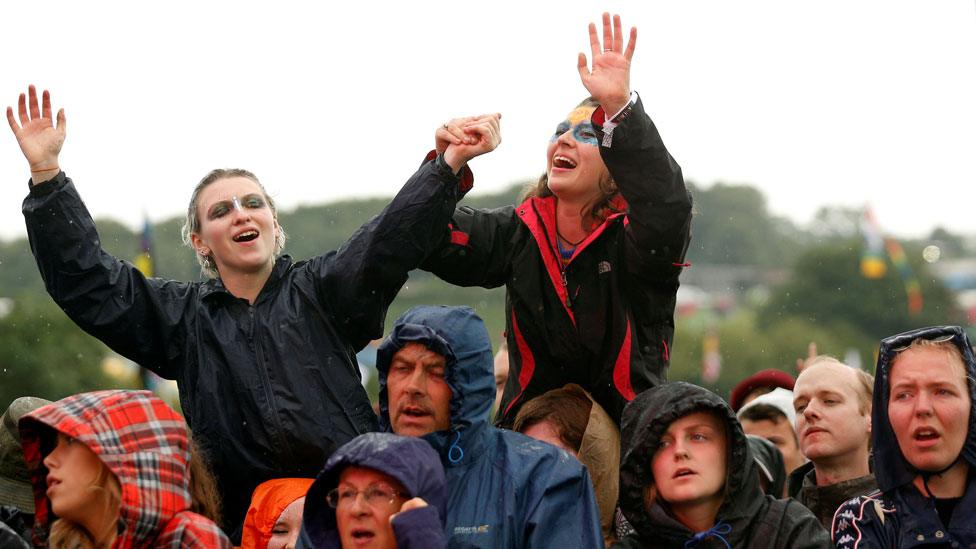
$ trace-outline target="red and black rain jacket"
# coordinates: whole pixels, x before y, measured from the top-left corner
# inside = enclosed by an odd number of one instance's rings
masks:
[[[614,205],[621,212],[611,215],[578,246],[565,269],[559,260],[555,227],[556,197],[531,198],[518,206],[483,211],[461,206],[456,211],[442,246],[421,267],[456,285],[489,287],[506,286],[507,341],[510,355],[510,372],[496,420],[503,427],[511,424],[519,407],[531,398],[570,382],[584,386],[618,423],[623,406],[639,392],[665,381],[674,327],[675,296],[689,241],[692,203],[679,167],[666,148],[638,98],[629,115],[613,131],[611,147],[600,146],[601,155],[620,191]],[[603,144],[603,109],[595,110],[592,120]]]

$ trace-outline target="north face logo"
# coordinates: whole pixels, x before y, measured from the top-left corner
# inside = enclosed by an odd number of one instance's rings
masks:
[[[598,263],[598,273],[601,274],[607,273],[611,271],[611,266],[609,262],[607,261],[602,261]]]

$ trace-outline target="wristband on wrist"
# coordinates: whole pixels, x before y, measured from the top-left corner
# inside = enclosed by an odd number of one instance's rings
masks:
[[[50,167],[46,167],[34,169],[34,168],[31,169],[31,173],[37,173],[56,170],[60,170],[59,166],[54,166]]]
[[[612,144],[612,140],[614,129],[624,120],[630,115],[637,100],[638,96],[636,92],[632,91],[628,103],[615,114],[604,122],[602,128],[604,133],[601,145],[606,148],[610,148]]]

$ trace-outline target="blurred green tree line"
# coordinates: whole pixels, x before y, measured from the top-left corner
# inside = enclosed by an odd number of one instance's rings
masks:
[[[926,306],[918,316],[908,315],[904,286],[893,268],[880,280],[865,280],[858,271],[863,242],[857,233],[858,211],[826,208],[807,229],[769,213],[763,193],[750,186],[719,183],[706,188],[689,185],[696,202],[692,244],[687,255],[693,269],[749,267],[761,272],[785,271],[782,281],[772,286],[758,279],[746,287],[729,288],[737,297],[735,307],[703,307],[678,319],[669,377],[704,384],[724,395],[741,378],[758,369],[774,367],[793,371],[794,359],[805,355],[808,342],[816,341],[821,352],[842,357],[853,349],[873,371],[873,353],[880,337],[920,325],[963,322],[949,291],[935,279],[921,259],[920,251],[929,239],[903,243],[922,288]],[[0,295],[6,305],[0,308],[0,407],[20,395],[30,394],[55,399],[80,391],[131,385],[133,380],[112,378],[101,363],[111,353],[103,344],[81,332],[46,295],[26,239],[0,242]],[[299,260],[335,249],[364,222],[383,208],[389,199],[377,198],[300,207],[278,214],[289,235],[286,252]],[[504,327],[504,289],[455,288],[426,273],[415,270],[393,304],[387,316],[387,329],[398,315],[414,305],[435,303],[473,306],[485,320],[495,345],[501,340]],[[199,270],[191,251],[182,245],[180,236],[181,218],[171,218],[152,225],[154,265],[158,276],[183,280],[199,280]],[[130,260],[140,252],[140,234],[108,218],[97,222],[103,246],[119,258]],[[721,376],[712,384],[701,383],[702,341],[708,333],[717,336],[722,360]],[[473,207],[496,207],[515,203],[527,181],[497,193],[474,193],[463,201]],[[939,228],[932,235],[958,256],[969,253],[963,239]]]

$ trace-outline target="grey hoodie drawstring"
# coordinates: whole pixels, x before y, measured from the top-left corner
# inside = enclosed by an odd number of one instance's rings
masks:
[[[452,464],[456,464],[460,462],[464,457],[464,453],[463,449],[458,446],[461,435],[460,431],[456,431],[456,436],[454,440],[449,448],[448,453],[448,459]]]
[[[713,527],[708,530],[694,534],[684,545],[685,549],[691,549],[696,547],[699,543],[708,538],[713,537],[718,539],[724,544],[727,549],[731,549],[729,542],[723,536],[731,533],[732,526],[719,520]]]

